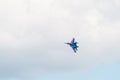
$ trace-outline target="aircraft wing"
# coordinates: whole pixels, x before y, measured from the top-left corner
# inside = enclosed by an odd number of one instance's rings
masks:
[[[75,53],[76,53],[77,49],[73,47],[72,48]]]

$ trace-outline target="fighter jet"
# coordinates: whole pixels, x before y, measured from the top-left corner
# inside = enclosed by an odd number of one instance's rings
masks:
[[[76,49],[80,46],[77,46],[78,42],[75,42],[75,38],[74,37],[70,43],[64,43],[70,45],[71,48],[72,46],[73,51],[76,53],[78,49]]]

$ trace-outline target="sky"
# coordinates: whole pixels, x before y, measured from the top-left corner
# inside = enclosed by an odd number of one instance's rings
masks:
[[[0,80],[120,80],[120,40],[120,11],[120,0],[0,0]],[[73,37],[79,42],[79,48],[77,53],[75,54],[72,50],[68,45],[64,44],[66,42],[70,42]]]

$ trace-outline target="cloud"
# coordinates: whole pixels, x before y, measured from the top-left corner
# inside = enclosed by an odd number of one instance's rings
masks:
[[[37,76],[42,73],[67,72],[74,72],[88,69],[97,64],[105,64],[111,62],[120,61],[119,48],[120,39],[119,24],[120,26],[119,19],[120,21],[119,12],[119,1],[115,0],[94,1],[94,0],[88,1],[90,0],[60,0],[62,1],[56,0],[30,0],[30,6],[29,10],[30,11],[26,10],[25,4],[23,0],[20,1],[16,0],[9,0],[8,4],[4,1],[0,1],[1,5],[2,3],[4,4],[0,6],[4,8],[0,8],[1,11],[0,16],[0,22],[1,20],[0,27],[0,51],[1,49],[0,56],[0,63],[1,65],[0,70],[2,75],[1,78],[9,77],[9,79],[14,77],[19,79],[22,78],[28,78],[29,74],[33,77]],[[75,37],[79,44],[80,45],[79,49],[78,54],[74,54],[68,46],[63,43],[69,41],[70,41],[72,37]]]

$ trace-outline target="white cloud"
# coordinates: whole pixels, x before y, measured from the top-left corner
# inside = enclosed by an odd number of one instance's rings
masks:
[[[1,11],[0,16],[1,25],[0,30],[0,50],[1,50],[0,54],[1,58],[0,59],[0,64],[4,67],[0,67],[0,69],[4,71],[5,73],[8,65],[8,70],[9,72],[8,74],[4,74],[5,77],[9,75],[9,76],[13,77],[18,76],[26,77],[30,75],[34,76],[41,73],[48,72],[71,72],[83,70],[87,69],[97,64],[104,63],[112,62],[116,61],[120,61],[119,49],[120,37],[119,27],[120,23],[119,24],[120,19],[119,15],[120,9],[119,11],[120,6],[118,5],[120,1],[114,0],[97,1],[91,0],[60,0],[62,1],[54,0],[30,0],[28,4],[27,5],[27,0],[25,1],[11,0],[7,3],[3,1],[0,1],[1,5],[0,6],[4,8],[0,8]],[[80,46],[79,48],[78,55],[74,54],[69,46],[65,45],[64,42],[70,41],[72,37],[75,37],[77,41],[78,41]],[[9,73],[13,73],[13,75],[10,75]],[[12,67],[13,68],[15,69],[11,71]],[[1,4],[4,3],[4,5]],[[28,9],[29,6],[29,11]]]

